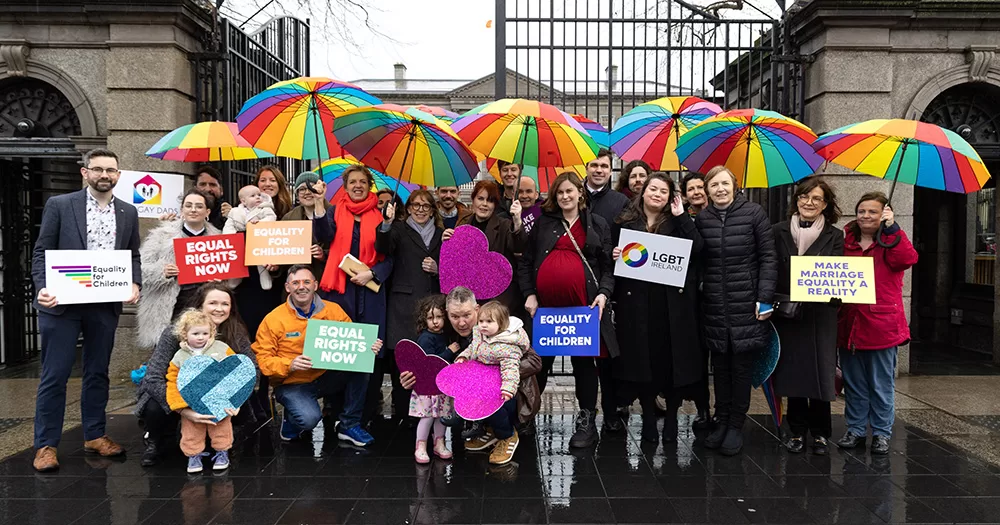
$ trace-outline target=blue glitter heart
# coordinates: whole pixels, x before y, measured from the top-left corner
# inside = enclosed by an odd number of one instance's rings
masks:
[[[237,408],[243,405],[251,395],[256,381],[256,370],[251,359],[246,356],[237,354],[229,356],[220,361],[206,355],[189,357],[180,368],[177,380],[178,389],[181,396],[191,409],[200,414],[211,415],[220,420],[227,417],[226,408]]]

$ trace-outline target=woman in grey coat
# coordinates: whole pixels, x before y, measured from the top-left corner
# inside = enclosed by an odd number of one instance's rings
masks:
[[[791,310],[781,307],[773,318],[781,343],[781,356],[771,379],[776,395],[788,398],[787,420],[791,429],[791,437],[786,444],[790,452],[797,453],[804,451],[806,433],[812,434],[812,453],[826,456],[832,430],[830,402],[835,399],[835,378],[837,359],[837,308],[840,300],[832,300],[828,303],[796,303],[794,316],[780,314]],[[830,186],[819,177],[809,177],[795,188],[789,220],[776,224],[773,229],[778,257],[777,301],[787,301],[790,287],[790,258],[796,256],[842,256],[844,252],[844,232],[834,225],[841,216],[835,194]]]

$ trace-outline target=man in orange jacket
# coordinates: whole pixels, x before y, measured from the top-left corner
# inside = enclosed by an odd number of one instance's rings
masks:
[[[288,300],[269,313],[260,324],[253,347],[261,373],[269,378],[277,401],[285,408],[280,435],[283,440],[291,440],[316,427],[323,416],[317,399],[344,390],[345,398],[343,413],[339,415],[338,438],[363,447],[375,442],[372,437],[360,424],[370,374],[355,372],[313,369],[311,359],[303,354],[307,323],[311,319],[345,322],[352,322],[350,318],[337,304],[320,299],[316,294],[318,282],[309,265],[295,265],[289,269],[285,284]],[[371,347],[376,355],[383,345],[379,338]]]

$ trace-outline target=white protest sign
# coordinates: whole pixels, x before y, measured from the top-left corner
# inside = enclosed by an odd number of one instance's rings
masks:
[[[690,262],[690,255],[693,244],[692,240],[631,230],[623,229],[621,232],[619,245],[622,249],[622,254],[616,264],[614,274],[617,276],[678,287],[683,287]]]
[[[179,214],[184,190],[184,177],[180,175],[152,172],[134,171],[123,170],[113,192],[114,196],[135,206],[140,218],[156,218],[165,213],[172,213]]]
[[[128,250],[45,250],[46,276],[46,290],[55,297],[60,305],[93,303],[122,302],[128,300],[132,294],[132,252]]]

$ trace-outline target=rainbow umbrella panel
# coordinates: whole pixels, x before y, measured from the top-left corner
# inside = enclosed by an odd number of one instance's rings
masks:
[[[572,116],[594,140],[600,147],[605,148],[610,147],[610,132],[600,123],[590,119],[581,114],[573,114]]]
[[[653,169],[673,171],[681,169],[675,150],[679,137],[703,121],[716,115],[722,111],[718,105],[696,97],[663,97],[640,105],[627,112],[617,120],[610,135],[611,148],[625,161],[642,160],[648,163]]]
[[[244,160],[268,157],[273,156],[269,152],[255,148],[244,138],[239,135],[237,125],[231,122],[211,121],[182,126],[170,132],[159,140],[146,152],[147,156],[164,160],[187,162],[206,162]]]
[[[393,104],[382,104],[374,106],[356,108],[337,118],[332,131],[345,150],[365,165],[376,169],[398,180],[426,186],[459,185],[470,182],[478,174],[479,168],[474,154],[446,123],[437,120],[434,116],[419,110]]]
[[[754,188],[765,188],[794,183],[814,173],[824,161],[813,149],[812,145],[817,136],[806,126],[775,112],[753,109],[727,111],[708,119],[682,135],[678,141],[676,152],[681,163],[689,170],[704,173],[718,165],[725,165],[738,179],[741,187]]]

